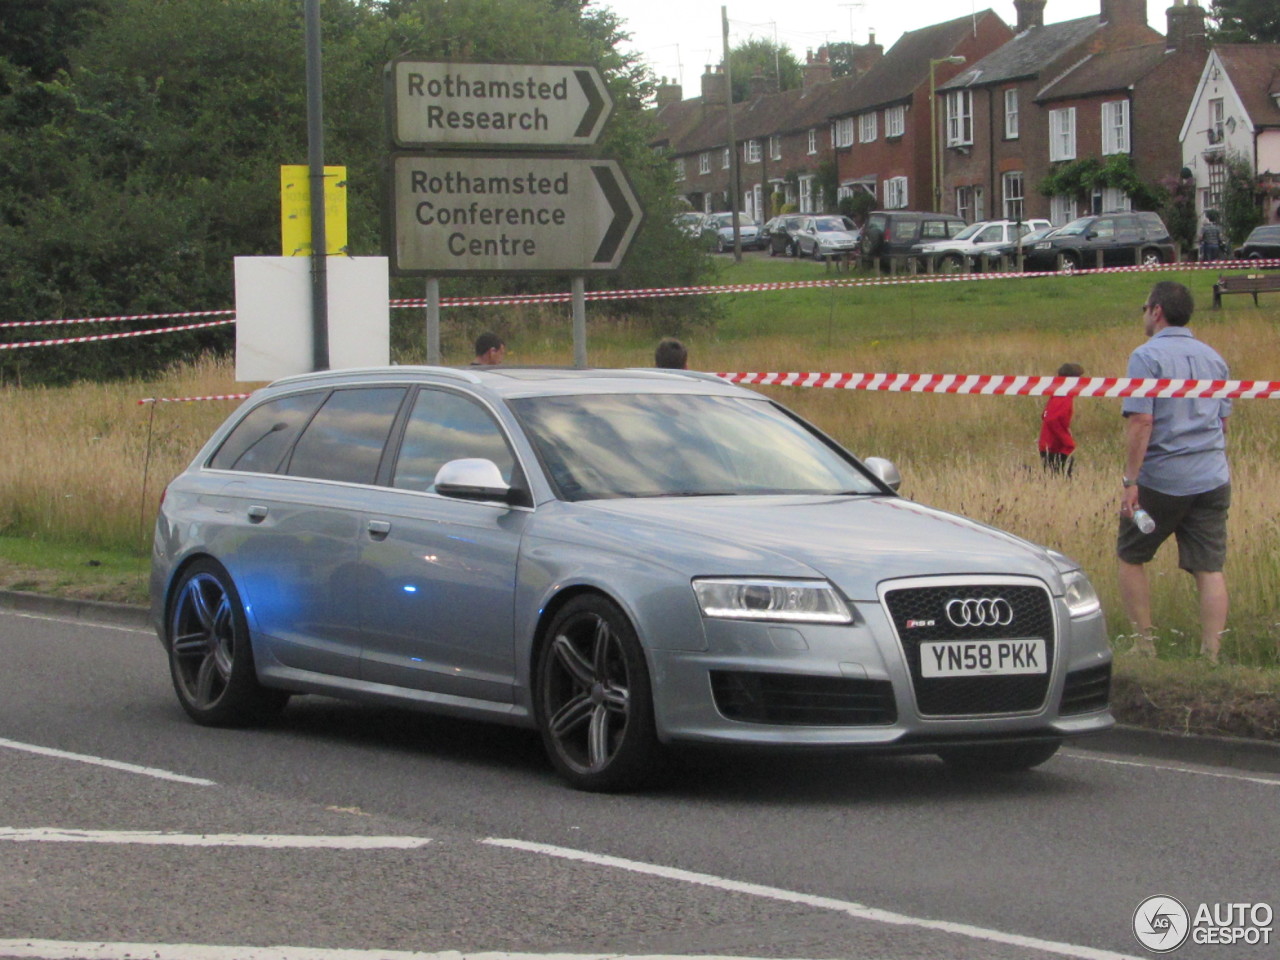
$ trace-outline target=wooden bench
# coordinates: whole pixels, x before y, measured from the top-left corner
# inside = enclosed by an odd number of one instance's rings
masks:
[[[1258,305],[1258,294],[1262,292],[1280,292],[1280,273],[1270,274],[1220,275],[1213,287],[1213,309],[1221,308],[1221,297],[1225,294],[1248,293],[1252,295],[1255,305]]]

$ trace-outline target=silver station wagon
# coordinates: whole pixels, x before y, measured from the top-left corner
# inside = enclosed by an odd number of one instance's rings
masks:
[[[1047,761],[1065,738],[1109,729],[1110,654],[1099,600],[1084,573],[1067,557],[991,527],[900,497],[897,470],[885,459],[859,460],[794,414],[761,395],[703,374],[673,371],[391,367],[294,376],[257,391],[224,423],[164,495],[154,539],[152,610],[181,706],[198,724],[240,725],[268,718],[296,694],[322,694],[538,728],[553,767],[576,788],[601,791],[637,789],[659,772],[668,749],[686,744],[930,753],[969,769],[1021,770]]]

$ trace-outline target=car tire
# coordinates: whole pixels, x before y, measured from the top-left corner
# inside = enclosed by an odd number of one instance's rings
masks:
[[[723,254],[729,251],[729,247],[723,237],[718,237],[716,243],[716,252]]]
[[[939,272],[947,274],[957,274],[965,271],[965,259],[955,254],[951,254],[944,257],[940,264]]]
[[[285,706],[289,693],[265,687],[258,682],[245,611],[227,570],[214,560],[206,558],[195,561],[182,573],[168,605],[165,621],[165,637],[173,686],[183,709],[196,723],[208,726],[240,726],[266,720]]]
[[[643,649],[627,616],[613,603],[601,595],[587,594],[572,598],[552,619],[540,648],[535,671],[534,705],[537,721],[546,752],[557,772],[577,789],[594,792],[616,792],[636,789],[651,781],[660,768],[661,748],[657,740],[651,686]]]
[[[883,243],[883,232],[876,228],[867,228],[860,239],[860,246],[861,252],[864,257],[869,259],[874,257],[879,254]]]
[[[1078,254],[1072,251],[1065,251],[1058,254],[1057,268],[1059,272],[1074,272],[1080,268],[1080,258]]]
[[[940,757],[951,769],[964,773],[997,773],[1026,771],[1038,766],[1052,758],[1061,746],[1060,739],[1040,742],[1013,744],[998,744],[949,748],[938,752]]]
[[[1164,261],[1158,249],[1152,248],[1147,248],[1142,251],[1140,259],[1142,265],[1148,267],[1161,265]]]
[[[796,245],[794,241],[788,241],[786,248],[786,255],[793,258],[797,257],[798,253]]]

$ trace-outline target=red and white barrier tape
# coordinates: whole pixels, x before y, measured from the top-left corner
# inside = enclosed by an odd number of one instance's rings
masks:
[[[991,375],[783,372],[743,373],[715,373],[717,377],[733,383],[757,386],[795,386],[853,390],[989,395],[1178,398],[1280,398],[1280,381],[1156,379],[1106,377],[1009,376]]]
[[[232,394],[195,396],[168,398],[143,398],[136,401],[140,405],[154,403],[181,403],[203,401],[230,400],[241,400],[246,399],[252,394],[246,393]]]
[[[223,320],[197,324],[192,324],[156,329],[145,330],[38,341],[0,343],[0,350],[9,350],[34,347],[85,343],[177,332],[207,329],[234,324],[235,320]]]
[[[1228,398],[1259,399],[1280,398],[1280,381],[1157,379],[1106,377],[1078,377],[941,374],[836,373],[805,372],[718,372],[715,376],[732,383],[756,386],[789,386],[878,391],[988,395],[1097,397],[1108,398],[1139,397],[1224,399]],[[214,400],[244,400],[250,393],[172,398],[147,398],[138,400],[138,404]]]
[[[234,316],[235,310],[206,310],[204,311],[190,311],[175,313],[161,313],[68,319],[33,321],[10,321],[0,322],[0,328],[21,328],[131,321],[184,318],[191,318],[205,316]]]

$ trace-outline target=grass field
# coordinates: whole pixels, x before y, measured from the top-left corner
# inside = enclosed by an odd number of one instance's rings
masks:
[[[687,339],[694,368],[721,371],[835,371],[913,373],[1052,374],[1064,360],[1082,363],[1087,375],[1124,375],[1127,354],[1143,340],[1139,308],[1155,276],[1124,274],[800,290],[719,295],[719,318],[712,324],[689,324],[678,298],[663,302],[671,328]],[[1044,477],[1035,450],[1043,399],[920,395],[791,388],[764,388],[860,454],[889,457],[902,469],[904,495],[999,526],[1077,557],[1099,588],[1118,650],[1128,646],[1115,587],[1113,549],[1122,462],[1120,401],[1082,398],[1076,401],[1077,469],[1073,480]],[[176,370],[159,382],[4,390],[0,445],[12,454],[0,461],[0,556],[22,569],[13,544],[44,543],[124,569],[145,555],[154,508],[167,479],[181,469],[234,404],[223,401],[138,405],[140,397],[221,394],[249,389],[233,382],[233,365],[210,361]],[[1223,659],[1251,667],[1274,667],[1280,659],[1280,621],[1274,601],[1280,570],[1276,549],[1280,498],[1280,422],[1271,399],[1237,402],[1229,439],[1235,493],[1227,570],[1233,605]],[[1201,305],[1191,328],[1226,357],[1235,378],[1280,379],[1280,299],[1227,298],[1223,311],[1208,310],[1213,273],[1169,271],[1158,276],[1187,282]],[[1190,658],[1199,646],[1191,579],[1175,569],[1172,545],[1153,565],[1154,596],[1162,659]],[[573,359],[567,307],[515,309],[502,318],[510,363],[566,365]],[[664,325],[600,316],[589,321],[589,360],[594,367],[646,366]],[[722,283],[846,278],[818,264],[760,257],[721,266]],[[477,319],[463,308],[445,314],[445,362],[466,364]],[[134,585],[112,588],[115,599],[140,599],[141,573]]]

